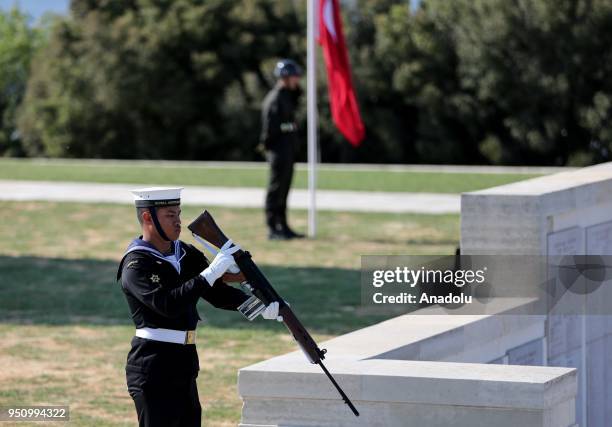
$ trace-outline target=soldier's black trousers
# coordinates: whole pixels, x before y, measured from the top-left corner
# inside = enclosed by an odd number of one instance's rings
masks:
[[[266,221],[269,228],[273,229],[286,226],[286,219],[287,199],[293,177],[294,165],[294,151],[292,146],[286,145],[274,150],[267,151],[267,159],[270,164],[270,173],[265,205],[266,215]]]
[[[147,376],[140,373],[127,372],[128,390],[135,404],[140,427],[201,427],[201,410],[195,377],[176,379],[167,379],[162,382],[157,381],[153,382],[148,381]]]

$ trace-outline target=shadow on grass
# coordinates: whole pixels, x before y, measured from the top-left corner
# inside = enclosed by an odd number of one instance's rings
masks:
[[[0,322],[20,324],[132,324],[124,296],[115,277],[118,263],[112,261],[0,256]],[[260,267],[282,297],[290,303],[295,313],[311,332],[336,335],[367,326],[390,317],[361,310],[360,271],[335,268],[299,268],[268,266]],[[247,328],[271,329],[279,327],[271,322],[256,321],[249,323],[237,313],[213,308],[203,300],[198,303],[199,312],[207,324],[223,328]]]

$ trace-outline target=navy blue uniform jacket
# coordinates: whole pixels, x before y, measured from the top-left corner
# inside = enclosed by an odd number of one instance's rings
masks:
[[[139,238],[131,243],[119,266],[117,277],[127,301],[131,315],[136,328],[148,327],[181,330],[195,330],[200,319],[196,306],[199,298],[203,298],[215,307],[233,311],[249,297],[243,291],[226,284],[220,279],[211,287],[199,273],[210,264],[205,256],[193,246],[177,240],[173,244],[173,251],[171,255],[165,256],[148,243]],[[157,380],[164,381],[170,378],[196,376],[199,369],[199,361],[195,345],[185,345],[155,341],[134,337],[132,341],[132,347],[127,358],[126,370],[128,374],[140,374],[152,381]]]

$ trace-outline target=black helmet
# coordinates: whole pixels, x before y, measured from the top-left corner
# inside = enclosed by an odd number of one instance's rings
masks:
[[[277,78],[287,77],[294,76],[302,76],[302,68],[294,61],[290,59],[282,59],[277,62],[274,71],[274,76]]]

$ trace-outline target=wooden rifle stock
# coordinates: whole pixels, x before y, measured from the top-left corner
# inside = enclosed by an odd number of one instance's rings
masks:
[[[238,250],[233,256],[238,266],[252,288],[252,293],[266,305],[275,302],[279,302],[279,315],[283,317],[283,321],[304,353],[311,363],[320,365],[345,402],[357,417],[359,413],[321,361],[325,358],[326,349],[320,349],[314,340],[290,308],[278,294],[264,275],[254,262],[248,251]],[[201,215],[192,222],[188,227],[190,231],[219,248],[220,248],[229,240],[217,225],[208,211],[204,211]]]

